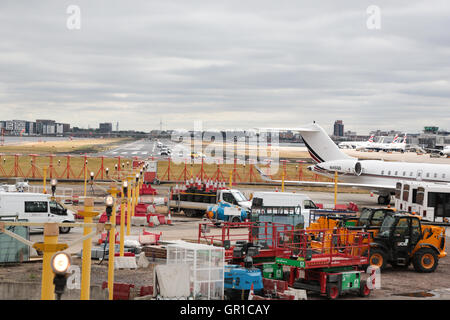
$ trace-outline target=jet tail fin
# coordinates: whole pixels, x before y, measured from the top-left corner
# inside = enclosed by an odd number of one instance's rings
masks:
[[[328,161],[348,159],[354,159],[343,152],[339,148],[332,140],[324,130],[324,129],[315,123],[313,124],[304,128],[298,128],[297,131],[299,131],[310,154],[314,161],[318,163]]]

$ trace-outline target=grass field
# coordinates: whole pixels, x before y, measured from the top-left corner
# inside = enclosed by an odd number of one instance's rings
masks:
[[[123,138],[97,138],[95,139],[81,139],[58,141],[50,141],[28,142],[11,145],[0,146],[0,153],[13,153],[36,154],[46,154],[51,153],[55,154],[64,153],[79,153],[101,152],[112,148],[131,139]]]

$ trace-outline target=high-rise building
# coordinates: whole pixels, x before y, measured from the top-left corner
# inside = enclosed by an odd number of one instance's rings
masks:
[[[99,131],[102,133],[111,133],[112,131],[112,123],[100,123],[99,126]]]
[[[344,125],[342,120],[336,120],[334,124],[334,131],[333,135],[335,136],[339,136],[340,137],[344,136]]]

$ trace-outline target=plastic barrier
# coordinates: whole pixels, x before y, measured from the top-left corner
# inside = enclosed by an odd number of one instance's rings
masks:
[[[129,300],[130,296],[130,289],[135,287],[133,284],[115,283],[113,285],[113,300]],[[108,283],[103,281],[102,285],[102,289],[104,289],[108,287]]]
[[[142,286],[140,289],[139,297],[140,296],[143,297],[141,296],[153,295],[153,286]]]
[[[157,195],[158,193],[156,189],[152,188],[153,187],[149,184],[143,184],[140,190],[139,194],[142,195]]]

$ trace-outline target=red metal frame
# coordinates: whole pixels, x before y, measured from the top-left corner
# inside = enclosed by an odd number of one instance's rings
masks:
[[[361,265],[368,264],[369,241],[363,241],[370,238],[369,232],[353,231],[349,231],[346,229],[321,229],[319,230],[304,230],[282,231],[277,234],[277,239],[282,239],[289,240],[279,243],[280,248],[290,249],[293,254],[304,259],[305,263],[305,269],[324,268]],[[321,236],[320,241],[314,240],[313,235],[316,237]],[[311,258],[307,259],[308,252],[311,252]]]
[[[207,235],[205,229],[213,230],[217,230],[217,227],[211,222],[199,223],[198,239],[198,243],[200,243],[202,239],[211,244],[218,241],[220,245],[223,246],[225,241],[230,241],[230,248],[225,250],[225,261],[230,262],[233,258],[233,249],[236,241],[243,240],[250,243],[259,242],[266,242],[268,245],[268,249],[261,249],[255,258],[277,257],[289,257],[292,251],[288,248],[280,247],[277,235],[278,233],[283,231],[285,232],[294,230],[294,226],[284,224],[268,222],[224,222],[222,225],[220,234],[213,234]]]

